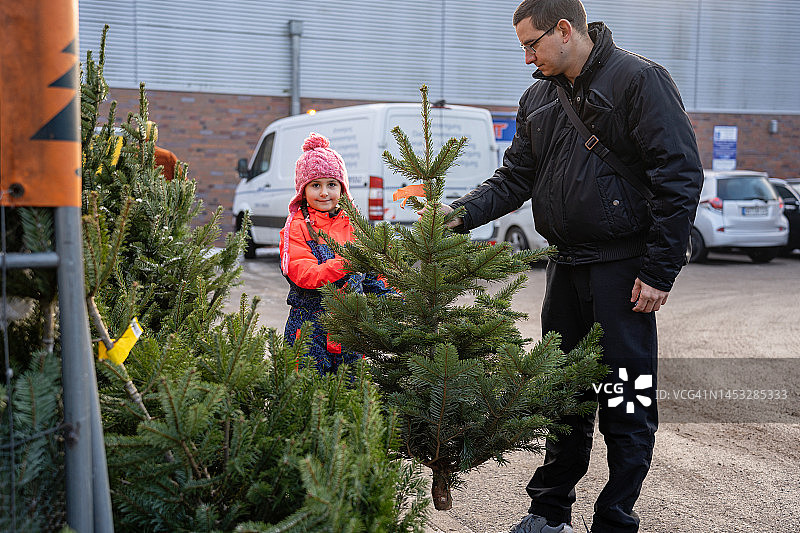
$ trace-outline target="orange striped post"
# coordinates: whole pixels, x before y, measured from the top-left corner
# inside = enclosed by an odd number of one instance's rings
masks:
[[[28,0],[24,2],[1,2],[0,7],[0,135],[0,204],[10,206],[42,206],[52,207],[81,205],[81,169],[78,24],[77,0]]]

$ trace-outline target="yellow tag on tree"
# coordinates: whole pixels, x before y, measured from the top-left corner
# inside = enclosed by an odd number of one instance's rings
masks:
[[[120,338],[114,341],[114,345],[110,350],[106,350],[105,344],[101,341],[99,344],[99,359],[109,359],[116,364],[122,364],[126,359],[142,332],[142,328],[134,316],[129,326]]]

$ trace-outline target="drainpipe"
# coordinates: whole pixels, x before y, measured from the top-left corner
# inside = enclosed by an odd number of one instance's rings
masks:
[[[288,23],[289,34],[291,42],[291,58],[292,64],[291,75],[292,79],[291,86],[291,103],[290,114],[295,115],[300,114],[300,39],[302,32],[303,22],[298,20],[290,20]]]

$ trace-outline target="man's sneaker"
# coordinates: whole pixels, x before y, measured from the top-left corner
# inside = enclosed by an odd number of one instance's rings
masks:
[[[562,523],[557,526],[550,526],[545,518],[537,515],[529,514],[518,524],[511,529],[508,533],[574,533],[573,527],[566,523]]]

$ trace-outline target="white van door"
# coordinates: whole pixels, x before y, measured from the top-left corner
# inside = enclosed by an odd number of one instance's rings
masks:
[[[461,156],[449,170],[446,177],[446,185],[443,203],[449,203],[462,196],[490,177],[496,168],[497,150],[493,135],[491,115],[478,109],[466,109],[456,106],[448,108],[431,108],[431,128],[434,156],[448,139],[453,138],[467,137],[468,142]],[[387,114],[385,126],[388,150],[397,157],[399,148],[389,130],[398,125],[409,138],[416,153],[424,154],[424,139],[419,108],[390,109]],[[418,217],[415,211],[409,208],[402,209],[399,202],[392,202],[392,196],[396,190],[410,184],[410,180],[404,176],[393,172],[383,163],[384,183],[385,219],[392,222],[413,223]],[[492,237],[494,224],[490,223],[471,231],[472,239],[487,240]]]
[[[278,173],[273,165],[274,161],[276,132],[267,131],[262,136],[249,164],[249,178],[242,179],[236,189],[234,200],[234,213],[249,211],[251,220],[253,241],[257,244],[273,244],[266,229],[280,222],[271,208],[270,196],[272,177]]]

